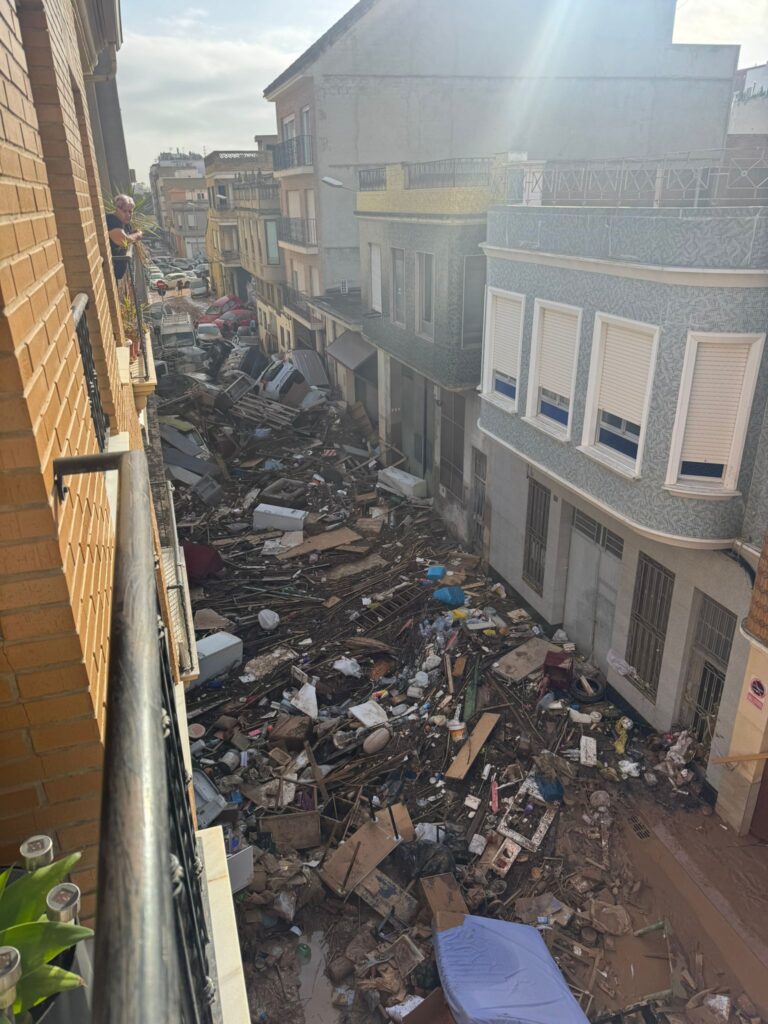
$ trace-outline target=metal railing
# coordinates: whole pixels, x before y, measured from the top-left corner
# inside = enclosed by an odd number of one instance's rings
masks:
[[[278,144],[273,150],[273,169],[277,171],[290,169],[295,167],[312,166],[313,162],[313,137],[309,135],[299,135]]]
[[[102,405],[86,313],[89,302],[88,295],[81,293],[76,296],[71,308],[74,320],[89,402],[90,410],[99,448],[103,452],[106,448],[109,432],[109,422]]]
[[[283,295],[283,305],[297,314],[314,323],[321,323],[320,319],[317,313],[309,307],[309,301],[310,297],[304,293],[299,291],[291,286],[285,284],[281,286]]]
[[[358,186],[360,191],[375,191],[386,190],[387,184],[387,179],[386,166],[376,166],[378,167],[365,168],[358,170]]]
[[[278,239],[281,241],[306,247],[317,246],[317,222],[313,219],[286,217],[281,217],[278,222]]]
[[[65,476],[116,469],[120,473],[103,774],[94,965],[92,1024],[132,1024],[136,1021],[172,1021],[181,1024],[212,1024],[214,991],[206,952],[209,941],[200,882],[201,871],[188,796],[189,779],[184,767],[167,643],[159,611],[152,533],[151,493],[146,457],[142,451],[56,459],[53,479],[62,498]]]
[[[457,158],[453,159],[408,164],[404,165],[406,189],[449,187],[468,187],[489,185],[491,180],[492,158]]]
[[[722,150],[699,154],[675,154],[660,158],[591,161],[508,164],[506,174],[506,195],[508,203],[516,205],[545,205],[615,207],[706,207],[768,205],[768,151],[762,148]]]

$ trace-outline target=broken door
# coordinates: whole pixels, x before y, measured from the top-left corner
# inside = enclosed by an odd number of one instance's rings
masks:
[[[611,645],[615,608],[620,578],[623,543],[621,538],[579,510],[574,509],[565,600],[564,627],[570,638],[582,652],[605,671],[607,667],[606,656]]]

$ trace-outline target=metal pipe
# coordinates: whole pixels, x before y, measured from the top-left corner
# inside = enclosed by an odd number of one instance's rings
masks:
[[[137,1021],[180,1021],[177,944],[174,937],[170,866],[169,811],[162,719],[161,674],[149,475],[144,452],[130,450],[119,457],[119,500],[116,545],[100,836],[92,1024],[133,1024]]]

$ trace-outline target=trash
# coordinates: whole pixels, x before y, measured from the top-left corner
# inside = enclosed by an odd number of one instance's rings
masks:
[[[363,725],[370,728],[386,723],[389,717],[380,705],[374,701],[370,700],[362,704],[350,707],[349,713]]]
[[[361,674],[361,667],[356,659],[351,659],[346,657],[342,657],[333,662],[333,668],[348,677],[360,678]]]
[[[258,504],[253,512],[252,523],[254,530],[277,529],[285,531],[291,531],[302,530],[308,513],[303,510],[288,508],[266,504]]]
[[[425,480],[393,467],[388,467],[378,471],[378,484],[389,491],[407,498],[427,498],[427,486]]]
[[[241,664],[243,653],[243,643],[241,639],[227,632],[218,632],[203,638],[196,642],[197,655],[199,663],[199,674],[197,680],[191,686],[198,686],[215,677],[225,674]]]
[[[458,744],[464,742],[467,734],[466,723],[456,720],[448,721],[448,728],[452,742]]]
[[[380,728],[375,730],[363,741],[363,752],[367,754],[374,754],[380,752],[388,745],[392,738],[392,734],[388,728]]]
[[[435,591],[433,595],[435,599],[450,608],[457,608],[464,605],[466,598],[464,590],[459,587],[444,587]]]
[[[280,616],[275,612],[269,609],[262,609],[258,614],[258,622],[262,629],[266,631],[271,631],[277,628],[280,623]]]
[[[640,764],[637,762],[630,761],[625,759],[618,762],[618,768],[622,776],[626,777],[639,778],[641,773]]]
[[[299,691],[291,700],[291,705],[313,720],[318,718],[318,706],[316,688],[312,683],[308,682],[303,684]]]
[[[447,779],[462,779],[466,776],[488,737],[500,719],[499,714],[484,713],[470,735],[469,739],[464,745],[454,759],[445,774]]]

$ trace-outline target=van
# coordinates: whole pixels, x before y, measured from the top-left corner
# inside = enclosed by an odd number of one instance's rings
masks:
[[[178,349],[196,347],[196,335],[191,316],[186,313],[176,313],[162,316],[160,323],[160,342],[163,358],[171,358]]]

